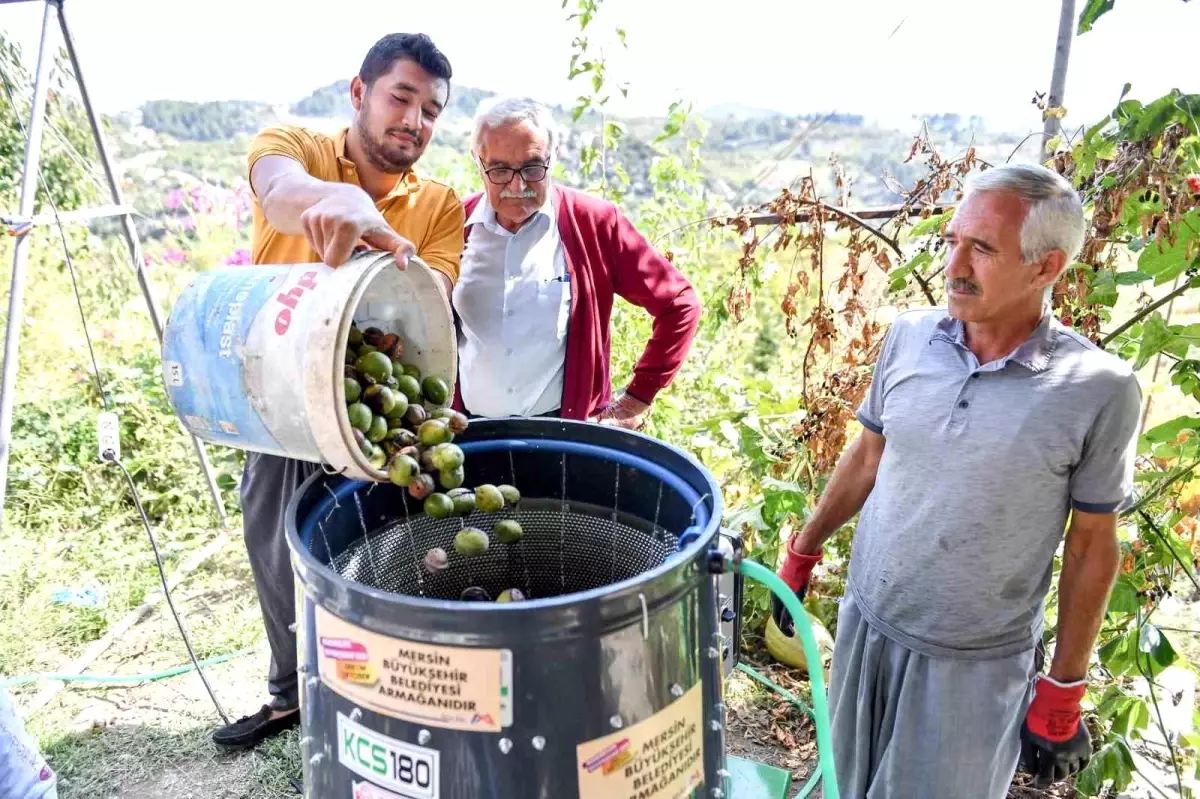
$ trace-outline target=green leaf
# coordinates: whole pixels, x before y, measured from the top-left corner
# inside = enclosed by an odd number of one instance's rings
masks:
[[[1172,122],[1187,122],[1187,113],[1179,104],[1180,94],[1177,89],[1171,92],[1157,99],[1149,104],[1129,134],[1131,138],[1139,140],[1150,138],[1160,135]]]
[[[1139,271],[1127,271],[1115,274],[1115,283],[1118,285],[1134,285],[1152,279],[1152,275],[1146,274]]]
[[[621,28],[616,28],[616,34],[621,43],[623,47],[628,47],[626,39],[626,33],[625,29]]]
[[[1177,339],[1181,340],[1186,343],[1187,347],[1200,347],[1200,323],[1183,326],[1173,326],[1172,330]],[[1185,357],[1186,353],[1179,357]]]
[[[1114,583],[1108,606],[1107,613],[1135,614],[1140,607],[1136,589],[1127,577],[1123,576]]]
[[[1183,430],[1188,429],[1200,431],[1200,417],[1181,416],[1156,426],[1144,433],[1144,438],[1153,443],[1173,442]]]
[[[1147,623],[1142,627],[1135,655],[1137,659],[1135,665],[1138,673],[1148,673],[1150,677],[1156,676],[1176,661],[1177,655],[1167,636],[1160,631],[1155,625]]]
[[[1115,676],[1120,676],[1134,669],[1132,654],[1130,652],[1130,635],[1136,635],[1136,630],[1127,634],[1116,637],[1101,646],[1098,653],[1101,664]]]
[[[1134,366],[1134,370],[1141,370],[1151,358],[1172,342],[1173,336],[1160,313],[1156,311],[1142,325],[1143,331],[1139,350]]]
[[[760,531],[768,527],[762,516],[763,502],[758,502],[726,515],[724,522],[730,529],[740,532],[745,524],[753,529]]]
[[[1090,286],[1090,290],[1085,300],[1086,302],[1106,305],[1110,307],[1116,303],[1118,296],[1118,288],[1112,273],[1106,270],[1101,270],[1095,277]]]
[[[939,214],[934,214],[927,218],[922,220],[914,226],[910,232],[910,236],[922,236],[937,231],[942,223],[950,218],[953,214],[953,209]]]
[[[591,98],[582,95],[577,98],[577,104],[572,113],[573,121],[578,123],[578,121],[591,105]]]
[[[1085,796],[1098,796],[1106,784],[1111,782],[1115,791],[1122,791],[1131,783],[1135,765],[1125,739],[1116,735],[1111,741],[1100,748],[1090,760],[1088,766],[1076,776],[1076,789]]]
[[[1077,31],[1077,35],[1081,35],[1091,30],[1096,21],[1104,14],[1113,9],[1115,0],[1088,0],[1084,8],[1079,17]]]
[[[1131,734],[1145,729],[1149,722],[1149,709],[1147,703],[1139,697],[1128,694],[1115,685],[1110,685],[1097,708],[1097,715],[1103,720],[1112,722],[1111,731],[1127,739]]]
[[[921,251],[903,266],[893,270],[889,274],[890,282],[888,292],[893,292],[902,290],[906,287],[909,274],[933,262],[933,256],[927,251]]]

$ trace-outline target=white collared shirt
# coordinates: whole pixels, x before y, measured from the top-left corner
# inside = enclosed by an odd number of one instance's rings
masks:
[[[515,234],[501,227],[485,194],[466,222],[469,232],[462,257],[459,278],[453,292],[453,303],[461,321],[459,337],[459,381],[464,404],[471,413],[486,416],[539,415],[561,407],[571,290],[552,191],[548,191],[546,202]]]

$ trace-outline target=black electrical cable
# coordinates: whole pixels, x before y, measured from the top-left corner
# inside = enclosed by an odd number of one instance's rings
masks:
[[[110,450],[102,454],[105,460],[118,466],[127,480],[133,499],[149,538],[164,591],[164,596],[182,636],[190,658],[217,711],[224,723],[229,724],[230,720],[213,691],[199,662],[184,624],[173,602],[161,557],[151,525],[142,505],[134,480],[115,453]],[[60,235],[65,260],[71,275],[73,288],[85,337],[91,358],[96,382],[105,410],[109,410],[108,398],[104,390],[102,377],[92,344],[76,276],[63,225],[39,164],[37,175],[40,184],[52,209]],[[25,127],[17,111],[8,77],[1,69],[0,76],[11,108],[28,147],[30,143]],[[19,321],[10,319],[9,324],[19,324]],[[21,235],[31,234],[27,231]]]
[[[231,721],[222,707],[205,676],[195,653],[185,626],[177,611],[171,596],[159,550],[150,523],[141,503],[133,478],[126,468],[110,449],[104,455],[105,460],[118,466],[128,482],[135,504],[149,537],[162,583],[165,598],[184,640],[189,655],[212,701],[223,721],[227,724]]]

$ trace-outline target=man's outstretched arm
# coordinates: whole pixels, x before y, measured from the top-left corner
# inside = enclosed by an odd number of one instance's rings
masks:
[[[373,248],[394,252],[401,267],[415,251],[414,245],[391,228],[367,193],[354,184],[323,181],[307,173],[301,163],[289,155],[268,154],[256,159],[250,175],[251,188],[258,198],[267,221],[277,230],[288,235],[304,235],[325,264],[335,267],[345,264],[360,240]],[[448,278],[440,273],[447,294],[451,287]]]
[[[865,427],[841,457],[812,515],[801,531],[789,542],[789,550],[798,555],[816,555],[827,540],[861,509],[873,489],[886,442],[883,436]]]
[[[783,560],[778,571],[779,577],[803,600],[813,570],[822,558],[824,542],[861,509],[874,487],[885,444],[885,436],[865,426],[841,457],[812,515],[802,529],[788,540]],[[793,635],[793,622],[780,599],[772,594],[771,612],[776,624],[784,635]]]

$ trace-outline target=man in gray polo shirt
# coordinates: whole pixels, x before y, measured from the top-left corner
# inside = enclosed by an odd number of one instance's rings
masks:
[[[852,549],[847,590],[840,608],[830,684],[835,759],[843,797],[1002,799],[1020,762],[1044,784],[1070,775],[1087,763],[1092,743],[1079,717],[1088,664],[1118,566],[1117,510],[1130,498],[1141,392],[1129,366],[1057,321],[1044,301],[1048,289],[1081,247],[1085,223],[1078,195],[1060,175],[1039,166],[1005,165],[974,176],[946,232],[948,308],[900,313],[888,332],[858,418],[864,428],[842,457],[813,515],[791,541],[780,574],[801,597],[826,539],[861,509]],[[1047,676],[1035,662],[1055,552],[1066,531],[1055,647]],[[773,619],[789,635],[792,622],[777,602]]]

